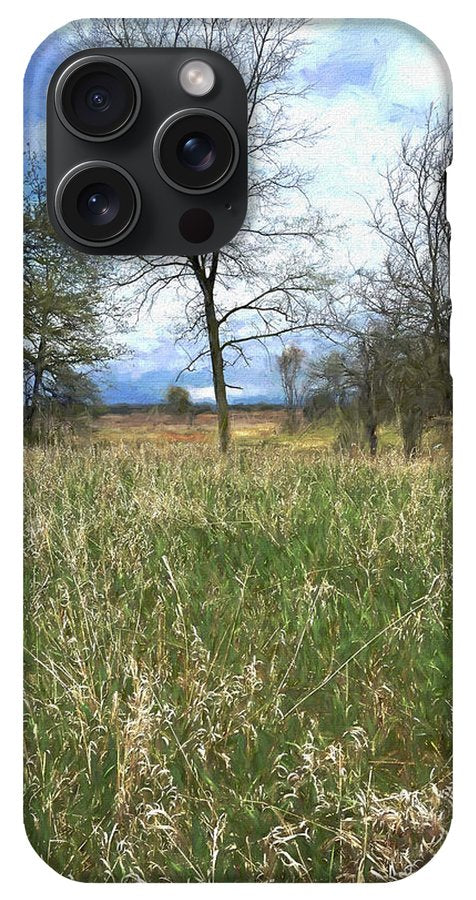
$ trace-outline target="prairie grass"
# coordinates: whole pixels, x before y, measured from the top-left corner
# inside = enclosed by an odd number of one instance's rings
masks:
[[[376,881],[402,878],[426,862],[442,842],[450,820],[450,470],[446,458],[405,463],[395,451],[373,464],[365,459],[340,459],[310,448],[293,454],[291,446],[239,447],[224,461],[208,444],[103,445],[26,451],[26,680],[25,819],[28,836],[39,854],[60,873],[80,881]]]

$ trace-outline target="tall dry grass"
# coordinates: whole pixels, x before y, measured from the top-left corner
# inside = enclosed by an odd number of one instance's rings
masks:
[[[45,860],[65,876],[85,881],[374,881],[400,878],[418,868],[438,849],[449,823],[450,695],[450,472],[446,461],[405,463],[395,454],[373,464],[364,459],[338,460],[313,451],[293,453],[289,446],[238,450],[224,461],[209,446],[163,446],[29,449],[26,462],[26,683],[25,818],[30,841]]]

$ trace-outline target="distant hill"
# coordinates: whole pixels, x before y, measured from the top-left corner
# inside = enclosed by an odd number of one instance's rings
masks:
[[[166,410],[167,408],[165,403],[160,402],[158,403],[113,403],[101,405],[100,412],[101,415],[113,414],[116,415],[129,415],[136,412],[148,412]],[[240,402],[231,404],[234,410],[245,412],[273,410],[279,410],[283,408],[283,404],[262,401],[246,403]],[[209,403],[194,403],[193,408],[196,413],[216,412],[216,408],[215,404]]]

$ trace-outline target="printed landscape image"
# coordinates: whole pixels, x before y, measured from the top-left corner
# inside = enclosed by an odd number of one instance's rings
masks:
[[[378,882],[400,880],[426,864],[443,842],[451,819],[451,466],[452,390],[449,369],[449,227],[446,217],[446,171],[451,161],[450,79],[438,51],[422,34],[393,21],[97,19],[70,24],[46,40],[33,57],[26,75],[25,230],[25,823],[30,844],[51,867],[68,878],[86,882]],[[235,241],[207,256],[130,258],[81,255],[58,240],[47,218],[45,176],[45,98],[49,77],[68,55],[90,47],[175,46],[212,47],[232,60],[244,77],[249,99],[249,212]]]

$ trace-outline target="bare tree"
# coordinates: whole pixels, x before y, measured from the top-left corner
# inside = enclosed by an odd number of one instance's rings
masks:
[[[430,107],[423,133],[414,133],[403,138],[397,163],[388,168],[384,176],[386,195],[375,207],[369,207],[371,214],[370,226],[386,245],[386,254],[380,271],[359,271],[355,292],[370,315],[378,318],[393,338],[396,349],[394,372],[400,376],[399,387],[394,383],[394,394],[399,400],[403,422],[408,423],[408,435],[403,438],[417,449],[425,418],[429,415],[450,416],[452,408],[452,392],[449,365],[449,332],[451,309],[449,290],[449,252],[450,230],[446,215],[446,172],[452,158],[452,111],[442,114]]]
[[[72,49],[87,46],[202,46],[221,52],[235,64],[244,78],[248,99],[249,153],[250,166],[248,219],[236,239],[217,252],[185,258],[138,258],[123,263],[118,284],[136,292],[140,310],[152,306],[165,291],[177,290],[184,299],[184,321],[177,329],[177,338],[196,348],[185,369],[192,371],[200,364],[211,364],[218,417],[219,445],[224,453],[231,442],[227,391],[241,388],[229,381],[227,373],[238,361],[250,365],[253,347],[271,338],[310,328],[327,328],[330,279],[322,275],[328,268],[324,243],[330,231],[319,212],[311,209],[305,191],[311,173],[292,161],[294,149],[313,145],[325,127],[293,120],[289,114],[289,101],[305,95],[306,89],[289,77],[305,42],[302,33],[304,20],[249,19],[245,20],[208,19],[132,20],[97,19],[85,24],[73,24],[70,38]],[[292,198],[292,215],[285,215],[288,198]]]
[[[307,401],[308,407],[308,414],[312,419],[313,391],[317,393],[316,402],[319,411],[324,398],[337,409],[352,406],[362,429],[371,456],[376,456],[378,444],[378,427],[393,414],[393,405],[387,381],[391,357],[388,342],[389,337],[379,325],[369,322],[361,331],[341,340],[339,349],[311,363],[308,369],[309,396]]]
[[[289,428],[293,433],[297,427],[297,413],[298,409],[302,403],[304,390],[303,378],[305,370],[305,362],[307,355],[303,349],[294,344],[289,344],[283,350],[277,359],[287,411],[288,423]]]
[[[451,111],[441,117],[433,107],[429,109],[424,128],[403,137],[397,160],[384,174],[385,196],[373,207],[366,201],[371,217],[369,225],[386,246],[386,252],[380,267],[373,270],[360,270],[350,281],[345,314],[336,317],[334,335],[342,350],[312,365],[313,381],[329,390],[329,359],[333,360],[347,389],[355,392],[359,399],[359,416],[364,425],[371,454],[377,453],[377,425],[392,415],[399,423],[405,454],[410,458],[418,451],[426,422],[432,417],[448,418],[451,414],[451,381],[449,369],[449,331],[451,308],[449,293],[449,249],[450,231],[446,216],[446,171],[452,159],[452,122]]]

